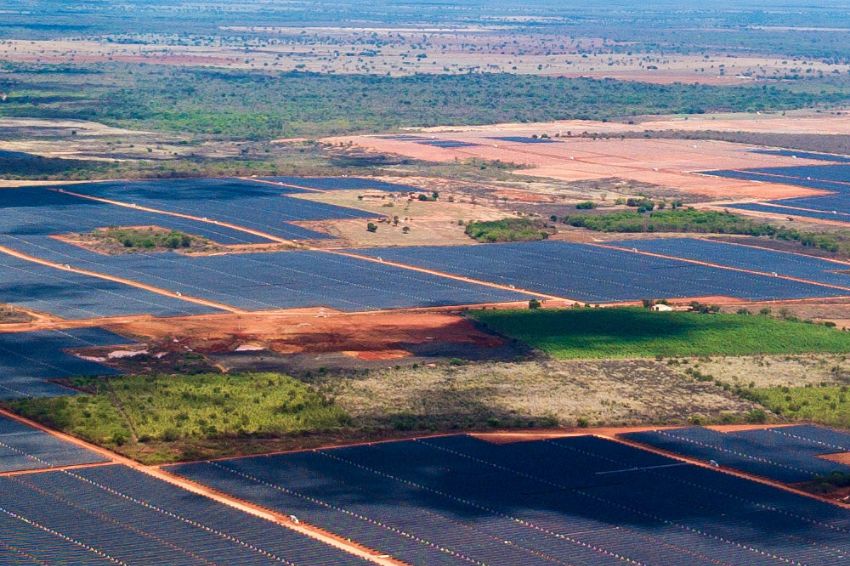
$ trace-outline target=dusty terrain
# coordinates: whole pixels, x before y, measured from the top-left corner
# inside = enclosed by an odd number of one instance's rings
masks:
[[[850,384],[850,359],[842,355],[805,355],[803,356],[768,356],[718,357],[694,360],[690,367],[702,374],[729,384],[747,387],[752,383],[756,387],[799,386],[827,384]]]
[[[790,157],[754,153],[751,146],[720,141],[634,138],[596,139],[572,136],[569,124],[564,124],[547,143],[521,143],[496,139],[505,136],[531,136],[543,132],[548,125],[541,124],[534,134],[527,124],[523,134],[501,126],[459,132],[445,131],[428,133],[428,137],[474,144],[461,147],[444,148],[418,143],[418,139],[377,136],[351,136],[324,140],[333,144],[354,144],[376,152],[397,154],[425,161],[450,162],[477,159],[513,164],[521,176],[570,182],[589,181],[615,178],[635,183],[658,186],[673,194],[685,193],[713,200],[744,199],[748,198],[764,200],[823,194],[819,191],[776,183],[765,183],[705,176],[700,171],[814,164],[818,162]],[[633,125],[621,125],[630,129],[638,127]]]
[[[496,363],[372,372],[365,376],[330,379],[323,383],[338,404],[357,419],[380,426],[441,429],[450,426],[474,428],[482,425],[515,427],[532,426],[574,426],[580,420],[591,425],[602,423],[611,425],[660,422],[682,422],[690,416],[716,420],[723,414],[741,414],[752,408],[750,403],[736,398],[710,383],[700,383],[661,363],[647,360],[628,361],[534,361],[508,364]]]

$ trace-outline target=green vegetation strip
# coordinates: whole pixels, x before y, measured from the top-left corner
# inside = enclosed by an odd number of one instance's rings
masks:
[[[787,387],[754,388],[745,389],[740,392],[742,396],[759,403],[778,415],[793,421],[814,422],[830,426],[845,428],[850,428],[850,388],[846,385],[824,385],[822,386]]]
[[[480,221],[470,222],[465,229],[465,233],[477,241],[486,243],[528,241],[542,240],[549,237],[550,232],[542,222],[524,218],[509,218],[496,221]]]
[[[826,88],[822,82],[806,89],[790,84],[719,86],[691,84],[658,85],[646,83],[494,73],[451,75],[419,75],[397,78],[376,75],[320,74],[297,72],[281,73],[117,64],[63,66],[7,63],[1,87],[7,84],[8,99],[0,108],[0,116],[21,116],[60,119],[84,119],[131,127],[255,140],[283,137],[315,137],[365,131],[385,131],[401,127],[464,123],[536,122],[571,118],[604,120],[651,114],[784,110],[845,103],[850,93],[844,86]]]
[[[689,209],[658,210],[646,213],[628,210],[601,214],[576,214],[566,216],[560,220],[569,225],[602,232],[629,233],[671,232],[729,234],[767,237],[778,240],[797,242],[807,247],[812,247],[831,252],[841,252],[850,254],[850,239],[846,233],[810,233],[754,221],[728,212],[704,211]]]
[[[268,373],[236,375],[206,374],[190,375],[127,376],[108,379],[82,378],[73,380],[73,385],[91,393],[68,397],[27,399],[10,403],[12,409],[25,416],[91,442],[112,447],[155,441],[167,442],[204,439],[283,435],[297,433],[332,430],[345,424],[348,420],[343,411],[299,381],[284,375]]]
[[[124,248],[133,249],[153,249],[158,248],[173,249],[190,248],[194,240],[193,236],[177,231],[160,231],[151,229],[109,228],[94,233],[94,237],[115,241],[121,244]]]
[[[482,311],[472,314],[477,320],[498,333],[519,340],[556,358],[621,358],[662,356],[675,357],[716,355],[790,354],[816,352],[840,353],[850,351],[850,335],[832,328],[803,322],[779,320],[765,316],[656,312],[638,308],[606,308],[602,309],[578,309],[511,311]]]

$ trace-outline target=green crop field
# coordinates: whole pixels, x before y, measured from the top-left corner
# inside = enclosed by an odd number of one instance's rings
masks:
[[[619,358],[663,356],[675,357],[718,355],[790,354],[816,352],[845,352],[850,350],[850,334],[820,325],[774,319],[766,316],[750,316],[726,314],[668,313],[650,311],[638,308],[608,308],[604,309],[578,309],[511,311],[483,311],[474,313],[474,318],[496,332],[519,340],[556,358]]]
[[[23,415],[73,435],[150,462],[162,459],[157,455],[146,454],[146,444],[159,447],[172,443],[180,446],[178,456],[193,454],[198,445],[210,446],[210,440],[232,444],[234,439],[295,434],[337,429],[349,421],[342,410],[299,381],[284,375],[269,373],[234,375],[209,374],[191,375],[126,376],[106,380],[87,378],[74,379],[73,385],[91,393],[68,397],[28,399],[11,403],[11,408]]]

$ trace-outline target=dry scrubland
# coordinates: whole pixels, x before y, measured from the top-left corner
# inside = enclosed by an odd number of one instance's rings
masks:
[[[363,376],[325,379],[319,383],[354,420],[367,427],[421,430],[479,429],[493,427],[531,427],[683,422],[692,417],[719,421],[725,414],[739,417],[753,408],[753,403],[738,398],[711,383],[698,382],[677,369],[651,360],[624,360],[619,361],[535,361],[515,363],[490,363],[428,368],[388,369]]]

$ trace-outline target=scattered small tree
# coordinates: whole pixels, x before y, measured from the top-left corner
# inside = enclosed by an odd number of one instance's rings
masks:
[[[367,223],[367,231],[374,233],[377,232],[378,226],[372,222]]]

